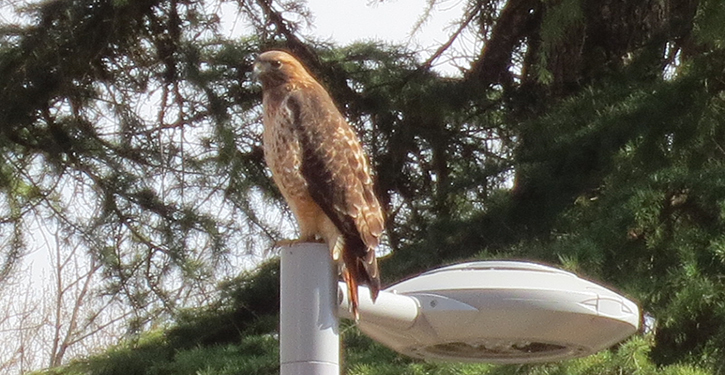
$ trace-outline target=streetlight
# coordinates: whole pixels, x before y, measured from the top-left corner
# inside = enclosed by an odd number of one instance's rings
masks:
[[[469,362],[512,363],[548,362],[590,355],[621,341],[639,329],[640,316],[637,305],[612,291],[559,269],[532,263],[504,261],[483,261],[458,264],[433,270],[395,284],[380,292],[377,301],[373,305],[366,290],[361,290],[359,329],[374,339],[398,352],[415,358]],[[347,308],[347,289],[337,283],[337,274],[325,245],[301,243],[281,249],[281,300],[280,353],[281,375],[302,374],[326,375],[339,374],[339,355],[338,316],[351,318]]]

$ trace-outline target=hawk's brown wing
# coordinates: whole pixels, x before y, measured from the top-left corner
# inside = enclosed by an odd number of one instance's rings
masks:
[[[301,172],[307,182],[310,195],[340,231],[345,242],[342,252],[343,261],[355,284],[359,283],[368,284],[374,299],[377,295],[380,283],[374,249],[378,246],[384,227],[384,218],[378,201],[374,194],[373,181],[369,171],[368,161],[354,131],[335,107],[329,96],[320,85],[313,85],[294,92],[288,98],[284,104],[287,108],[302,148],[302,157]],[[357,302],[357,287],[348,283],[352,297]]]

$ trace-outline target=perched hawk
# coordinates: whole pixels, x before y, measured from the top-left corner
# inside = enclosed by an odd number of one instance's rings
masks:
[[[375,253],[384,227],[384,217],[375,194],[367,158],[354,131],[337,109],[328,93],[292,55],[281,51],[268,51],[259,56],[254,65],[254,70],[263,87],[264,129],[263,141],[266,161],[272,172],[273,178],[297,219],[300,232],[300,241],[324,240],[329,246],[333,259],[343,263],[342,274],[348,288],[353,316],[358,320],[358,284],[366,284],[374,301],[381,286]]]

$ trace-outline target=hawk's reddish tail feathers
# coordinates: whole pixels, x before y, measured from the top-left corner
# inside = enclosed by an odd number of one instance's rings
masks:
[[[359,313],[358,308],[359,304],[358,285],[366,285],[369,289],[371,297],[374,303],[378,295],[380,288],[380,281],[378,273],[377,262],[373,249],[369,249],[359,241],[352,241],[353,243],[357,242],[362,245],[362,249],[348,249],[348,251],[342,251],[343,262],[345,266],[342,272],[342,275],[348,289],[348,294],[352,313],[355,321],[359,321]],[[354,254],[356,254],[365,253],[365,257],[359,257]],[[344,246],[350,246],[347,242]]]

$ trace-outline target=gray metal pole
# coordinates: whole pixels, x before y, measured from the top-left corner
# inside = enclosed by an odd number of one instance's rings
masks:
[[[280,300],[280,375],[339,375],[340,347],[337,308],[337,273],[327,246],[319,243],[298,243],[282,248],[280,280],[281,291]]]

